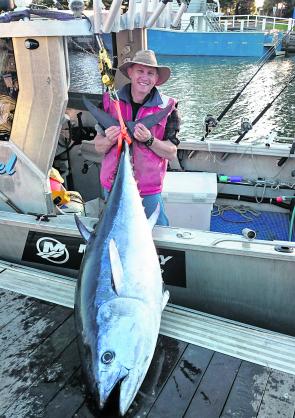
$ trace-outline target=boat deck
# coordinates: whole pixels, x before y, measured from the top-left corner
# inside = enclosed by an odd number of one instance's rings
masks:
[[[215,206],[211,218],[211,223],[210,230],[216,232],[228,233],[241,235],[244,228],[248,228],[254,230],[256,233],[256,238],[262,240],[282,240],[289,241],[290,215],[287,213],[264,211],[256,211],[249,208],[244,210],[238,211],[231,207],[219,207]],[[295,241],[295,233],[293,232],[291,241]]]
[[[147,376],[126,417],[170,418],[243,417],[275,418],[280,417],[295,418],[295,368],[293,364],[295,345],[294,338],[269,332],[264,335],[264,340],[259,342],[259,329],[239,326],[231,321],[224,320],[223,327],[214,317],[204,316],[199,318],[200,324],[192,316],[190,321],[186,318],[187,332],[180,331],[180,320],[175,316],[170,318],[172,336],[181,335],[180,339],[167,336],[169,319],[165,309],[155,355]],[[1,337],[0,365],[1,369],[0,380],[1,395],[0,402],[0,418],[34,417],[63,418],[71,417],[88,418],[92,417],[115,418],[114,402],[101,414],[93,410],[93,405],[86,395],[81,376],[80,362],[77,348],[73,309],[19,294],[7,289],[0,291],[0,317]],[[36,288],[31,285],[37,278],[36,271],[1,263],[0,287],[19,286],[20,292],[29,293],[29,287],[36,293]],[[58,282],[58,277],[50,278],[56,288],[60,287],[64,304],[73,304],[73,285],[61,286]],[[255,347],[250,353],[257,361],[246,361],[245,341],[252,340]],[[55,293],[49,288],[44,290],[41,272],[38,277],[40,290],[49,295]],[[209,340],[205,340],[206,331],[200,331],[200,336],[196,334],[201,323],[208,332]],[[21,278],[27,276],[27,290],[20,288]],[[195,336],[189,336],[189,325],[194,329]],[[226,334],[230,342],[226,349]],[[241,353],[236,355],[228,355],[231,352]],[[235,326],[237,334],[232,333]],[[171,316],[174,310],[170,306]]]

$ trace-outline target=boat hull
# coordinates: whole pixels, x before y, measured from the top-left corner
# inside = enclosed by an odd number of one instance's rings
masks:
[[[162,29],[150,29],[148,32],[148,47],[154,50],[157,54],[179,56],[214,56],[257,57],[262,57],[265,52],[264,47],[264,32],[190,32]]]
[[[153,234],[163,272],[163,278],[170,292],[172,303],[220,316],[285,333],[295,336],[295,326],[294,322],[295,308],[293,301],[295,290],[294,264],[295,254],[277,252],[273,242],[255,240],[251,242],[234,235],[176,228],[155,227]],[[39,222],[34,216],[10,214],[2,212],[0,218],[0,259],[25,265],[73,277],[77,277],[81,259],[85,248],[77,230],[72,216],[68,215],[51,218],[49,222]],[[98,220],[93,218],[84,218],[90,229]],[[46,255],[50,250],[61,256],[52,259]]]

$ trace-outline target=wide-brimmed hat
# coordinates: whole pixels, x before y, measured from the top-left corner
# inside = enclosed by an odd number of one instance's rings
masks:
[[[132,60],[125,61],[119,68],[119,69],[128,79],[129,77],[127,70],[130,67],[134,64],[139,64],[151,67],[157,68],[159,77],[156,85],[161,85],[165,83],[170,77],[171,71],[169,67],[163,66],[158,65],[156,57],[154,51],[150,50],[141,50],[136,52]]]

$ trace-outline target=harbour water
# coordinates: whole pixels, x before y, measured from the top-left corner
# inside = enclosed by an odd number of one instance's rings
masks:
[[[167,57],[161,56],[157,58],[162,65],[168,65],[172,70],[172,75],[169,81],[161,87],[161,91],[178,98],[182,122],[180,139],[200,139],[203,135],[204,117],[209,113],[217,117],[234,96],[240,91],[257,69],[257,60],[252,58],[218,57]],[[210,136],[213,139],[234,139],[238,137],[238,132],[240,128],[241,118],[247,118],[252,122],[261,111],[279,92],[295,73],[295,55],[285,58],[276,58],[267,62],[245,90],[237,102],[222,120],[219,125]],[[246,136],[244,140],[250,139],[252,141],[268,135],[273,132],[282,137],[294,137],[295,131],[295,80],[278,98],[267,112]],[[101,85],[96,56],[79,52],[71,52],[70,56],[71,76],[71,90],[95,93],[101,92]]]

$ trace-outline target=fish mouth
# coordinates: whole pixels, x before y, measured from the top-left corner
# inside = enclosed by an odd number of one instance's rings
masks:
[[[129,371],[126,367],[122,367],[119,372],[117,376],[114,380],[112,384],[108,386],[107,387],[103,385],[98,383],[97,386],[99,397],[99,409],[101,410],[103,409],[110,398],[114,399],[118,399],[119,397],[121,384],[123,380],[128,376]]]
[[[138,391],[141,382],[140,377],[135,368],[121,381],[120,389],[119,410],[121,416],[124,416],[128,410],[132,403]]]

